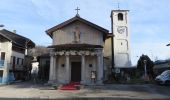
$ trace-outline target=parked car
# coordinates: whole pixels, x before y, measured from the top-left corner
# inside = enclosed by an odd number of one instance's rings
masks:
[[[162,72],[162,74],[158,75],[155,79],[156,83],[160,84],[161,85],[170,85],[170,70],[165,70],[167,71]]]

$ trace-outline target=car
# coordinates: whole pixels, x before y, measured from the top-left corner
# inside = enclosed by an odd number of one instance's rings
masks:
[[[158,75],[155,79],[156,83],[160,84],[161,85],[170,85],[170,70],[165,70],[167,71],[162,72],[162,74]]]

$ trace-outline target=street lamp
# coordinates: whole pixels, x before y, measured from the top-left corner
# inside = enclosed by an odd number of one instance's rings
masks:
[[[146,65],[147,64],[147,60],[144,60],[144,80],[146,81],[150,80],[148,78]]]

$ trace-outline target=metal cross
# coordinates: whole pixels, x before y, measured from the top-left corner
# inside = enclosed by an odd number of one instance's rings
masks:
[[[77,15],[80,15],[78,14],[80,9],[78,7],[74,10],[77,10]]]
[[[118,11],[120,7],[119,6],[119,1],[118,4]]]

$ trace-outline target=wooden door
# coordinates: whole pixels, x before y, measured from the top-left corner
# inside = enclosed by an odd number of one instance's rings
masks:
[[[81,62],[72,62],[71,65],[71,81],[74,82],[80,82],[81,80]]]

